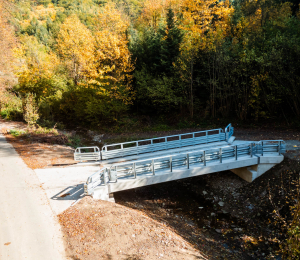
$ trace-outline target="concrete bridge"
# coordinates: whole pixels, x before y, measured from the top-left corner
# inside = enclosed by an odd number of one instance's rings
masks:
[[[285,141],[281,140],[264,140],[257,142],[245,141],[236,141],[233,135],[234,130],[230,123],[225,129],[216,129],[171,136],[107,145],[103,146],[101,150],[97,147],[81,147],[76,149],[74,156],[75,160],[80,161],[88,161],[93,160],[101,162],[103,166],[100,170],[91,175],[84,186],[84,191],[86,195],[90,195],[97,199],[113,201],[113,193],[124,190],[176,180],[222,171],[230,170],[245,180],[251,182],[260,176],[275,165],[281,162],[284,158],[282,154],[286,151]]]

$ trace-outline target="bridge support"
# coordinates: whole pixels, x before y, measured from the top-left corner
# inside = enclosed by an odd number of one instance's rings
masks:
[[[277,164],[283,161],[284,157],[283,155],[280,155],[276,156],[260,156],[259,159],[260,163],[249,167],[244,167],[233,169],[231,169],[232,172],[236,174],[240,177],[248,182],[251,182],[273,167]]]
[[[107,185],[105,186],[101,186],[97,187],[93,193],[93,195],[92,195],[94,199],[98,199],[112,202],[115,202],[115,200],[113,195],[114,194],[109,191],[109,186]]]

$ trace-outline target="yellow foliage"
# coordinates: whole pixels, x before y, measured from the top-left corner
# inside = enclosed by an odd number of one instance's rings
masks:
[[[91,67],[94,62],[94,38],[92,34],[88,28],[80,22],[79,18],[75,15],[69,16],[62,25],[58,36],[57,41],[59,52],[62,57],[66,63],[68,67],[76,85],[81,77],[82,79],[85,75],[90,73]]]
[[[129,21],[127,17],[119,11],[116,8],[115,4],[111,2],[109,2],[103,7],[96,18],[95,17],[96,23],[95,21],[96,26],[95,30],[98,31],[105,29],[116,33],[117,34],[124,34],[126,31],[129,25]]]
[[[169,7],[170,8],[174,11],[175,14],[181,10],[182,0],[158,0],[160,1],[154,0],[147,0],[143,2],[143,7],[140,17],[139,15],[138,23],[142,26],[150,26],[156,28],[157,28],[159,22],[165,22],[166,15],[166,11]]]
[[[122,19],[122,14],[116,9],[114,5],[110,3],[105,6],[104,9],[97,19],[102,28],[99,28],[95,33],[95,61],[94,75],[92,75],[92,79],[97,79],[97,84],[102,86],[101,91],[113,98],[121,99],[126,103],[130,102],[130,99],[127,95],[131,88],[131,78],[129,74],[134,68],[131,60],[131,56],[128,47],[128,41],[126,38],[126,33],[129,23],[125,20]],[[106,84],[107,87],[103,88]]]
[[[230,5],[230,1],[222,1],[217,3],[213,0],[183,0],[182,7],[184,18],[184,24],[182,28],[188,32],[187,37],[193,39],[194,43],[191,45],[195,45],[201,48],[210,48],[214,41],[218,38],[222,39],[225,35],[225,33],[229,23],[230,17],[234,10]]]
[[[37,39],[33,36],[27,36],[22,39],[23,44],[17,48],[14,49],[15,57],[19,59],[19,65],[15,68],[15,72],[19,79],[20,91],[22,93],[32,92],[37,94],[46,93],[52,90],[46,85],[40,85],[39,82],[50,80],[55,74],[55,70],[58,64],[59,64],[59,60],[56,55],[52,52],[47,52],[44,46],[38,43]]]

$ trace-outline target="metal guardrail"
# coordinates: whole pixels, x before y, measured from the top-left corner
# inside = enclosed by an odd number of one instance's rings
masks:
[[[141,154],[160,151],[191,146],[215,142],[225,141],[228,140],[228,136],[233,134],[233,128],[230,123],[226,128],[224,133],[222,128],[203,131],[188,133],[177,135],[167,136],[149,139],[140,140],[129,142],[120,143],[108,145],[103,146],[101,150],[97,147],[89,147],[92,148],[97,149],[97,153],[99,153],[99,157],[102,160]],[[96,156],[96,149],[92,152],[86,152],[87,147],[78,147],[74,154],[74,158],[76,161],[89,160],[95,160]]]
[[[283,140],[262,140],[264,141],[247,143],[238,145],[220,148],[214,148],[183,154],[166,156],[122,163],[115,164],[109,167],[105,167],[88,178],[87,182],[84,186],[85,194],[92,195],[94,188],[99,185],[103,184],[105,185],[109,182],[115,182],[119,179],[131,177],[136,179],[138,175],[146,174],[155,175],[157,171],[169,169],[170,173],[175,168],[185,167],[188,169],[194,165],[201,165],[205,167],[209,162],[216,162],[223,163],[223,161],[230,159],[239,160],[237,159],[243,156],[248,156],[252,157],[256,155],[260,155],[262,156],[267,153],[277,153],[280,155],[286,151],[286,147]]]
[[[94,147],[80,147],[76,148],[76,149],[74,153],[74,160],[77,161],[89,161],[93,160],[98,161],[100,160],[100,148],[96,146],[92,146]]]
[[[210,130],[197,132],[195,132],[177,135],[167,136],[150,139],[141,140],[130,142],[120,143],[116,144],[106,145],[102,147],[101,154],[102,160],[132,155],[136,155],[146,153],[172,149],[185,147],[214,142],[225,141],[226,138],[222,128]]]
[[[234,130],[234,129],[231,124],[232,123],[228,124],[229,125],[225,128],[226,140],[227,142],[233,134]]]

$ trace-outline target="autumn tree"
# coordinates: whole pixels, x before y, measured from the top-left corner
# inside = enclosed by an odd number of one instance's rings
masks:
[[[61,26],[60,31],[58,35],[57,42],[59,53],[62,58],[66,64],[75,85],[79,83],[81,79],[90,74],[94,61],[94,45],[95,41],[93,36],[89,29],[83,24],[81,22],[75,14],[67,18]]]

